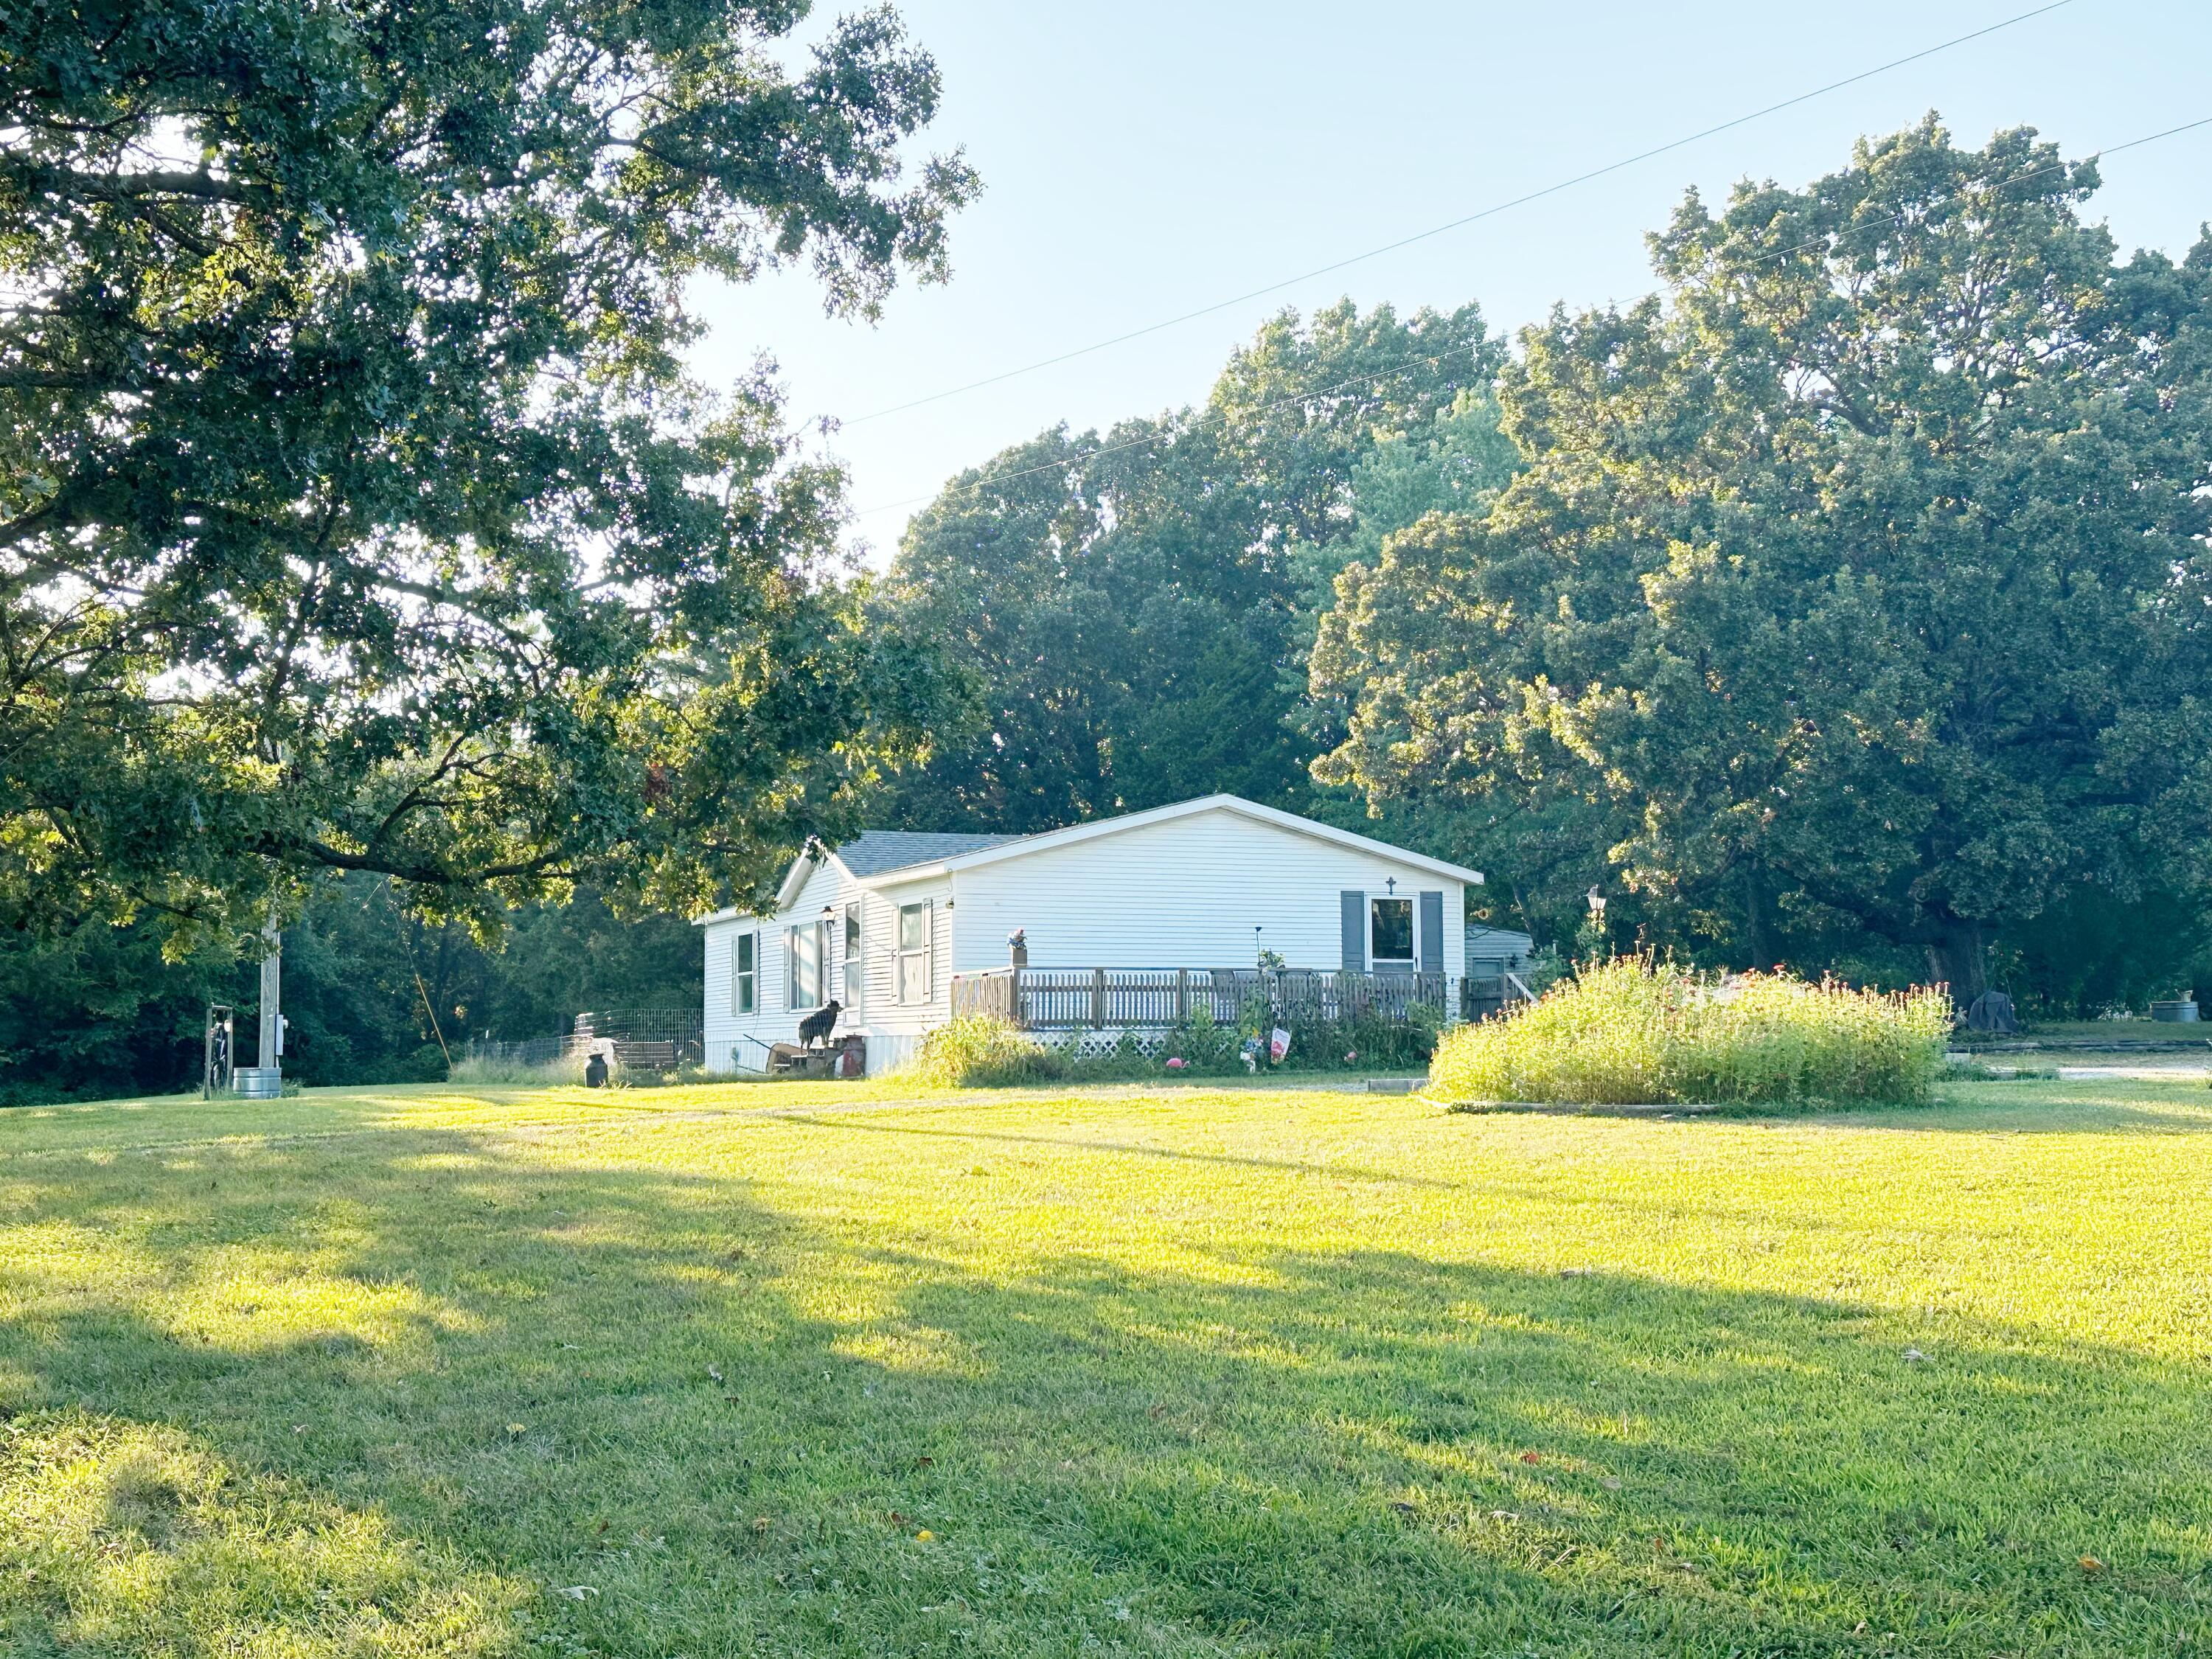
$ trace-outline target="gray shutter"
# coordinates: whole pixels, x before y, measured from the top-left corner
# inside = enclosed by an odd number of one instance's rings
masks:
[[[1346,972],[1364,972],[1366,969],[1366,907],[1364,892],[1343,890],[1340,893],[1341,917],[1341,967]]]
[[[1438,974],[1443,972],[1443,893],[1440,890],[1423,890],[1419,895],[1419,967],[1422,974]]]
[[[783,949],[785,987],[784,1009],[787,1012],[794,1011],[798,1008],[797,981],[797,947],[798,928],[787,927],[783,933]]]

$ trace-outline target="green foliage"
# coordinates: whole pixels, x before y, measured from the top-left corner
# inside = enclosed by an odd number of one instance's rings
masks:
[[[471,1036],[521,1039],[553,1036],[584,1009],[698,1008],[702,966],[696,931],[680,916],[617,915],[596,891],[580,890],[568,904],[533,903],[510,914],[500,935],[488,945],[455,921],[430,921],[404,908],[385,878],[356,873],[320,888],[284,938],[284,1007],[290,1024],[285,1070],[309,1085],[435,1081],[447,1076],[438,1031],[457,1052]],[[197,1086],[206,1005],[222,1001],[236,1007],[245,1058],[252,1060],[258,967],[215,948],[174,961],[164,958],[162,929],[149,917],[118,927],[96,920],[48,933],[0,932],[0,1104],[169,1092]]]
[[[688,911],[759,893],[808,836],[858,828],[858,798],[884,762],[922,753],[948,685],[926,640],[869,630],[836,574],[839,476],[795,460],[764,379],[710,392],[684,374],[695,282],[809,259],[835,308],[867,313],[901,270],[941,275],[945,218],[975,187],[957,156],[901,179],[901,151],[936,109],[938,75],[883,9],[826,28],[808,58],[786,46],[806,8],[775,0],[523,1],[118,0],[94,12],[44,3],[9,8],[0,41],[0,922],[154,914],[183,941],[246,935],[337,871],[393,875],[417,907],[495,927],[504,908],[592,880],[621,903]]]
[[[1571,969],[1564,954],[1556,945],[1546,945],[1535,947],[1519,974],[1522,982],[1533,994],[1539,996],[1568,975]]]
[[[1326,1022],[1291,1017],[1292,1042],[1285,1061],[1325,1070],[1339,1069],[1370,1073],[1417,1071],[1428,1065],[1443,1030],[1443,1011],[1429,1006],[1415,1004],[1404,1020],[1387,1019],[1369,1012]]]
[[[2035,917],[2007,927],[1994,952],[1993,981],[2011,991],[2024,1018],[2093,1018],[2112,1008],[2144,1009],[2150,1001],[2194,989],[2200,1001],[2212,1002],[2212,895],[2152,887],[2127,900],[2107,888],[2087,886],[2075,890]]]
[[[1296,647],[1285,687],[1291,697],[1285,716],[1308,742],[1308,761],[1343,741],[1351,707],[1340,696],[1318,695],[1307,667],[1320,618],[1332,607],[1335,580],[1347,567],[1379,562],[1386,539],[1435,513],[1482,512],[1522,465],[1519,453],[1501,427],[1501,412],[1489,386],[1467,388],[1429,421],[1378,433],[1372,452],[1352,470],[1349,491],[1352,522],[1320,542],[1294,541],[1288,552],[1296,605]]]
[[[1210,1006],[1193,1006],[1169,1031],[1160,1047],[1160,1060],[1181,1060],[1183,1070],[1193,1075],[1224,1075],[1243,1073],[1242,1045],[1248,1036],[1265,1037],[1261,1023],[1265,1018],[1264,1005],[1260,1012],[1249,1011],[1237,1025],[1217,1024]]]
[[[1969,1055],[1948,1057],[1939,1078],[1942,1082],[2049,1082],[2059,1080],[2059,1071],[2050,1066],[2008,1066],[1999,1069]]]
[[[582,1085],[585,1062],[581,1056],[560,1059],[537,1064],[465,1054],[456,1057],[446,1072],[446,1080],[461,1087],[510,1086],[540,1088]]]
[[[1303,606],[1316,615],[1330,606],[1335,577],[1349,564],[1379,560],[1384,539],[1436,512],[1481,512],[1521,467],[1521,455],[1502,428],[1501,410],[1489,386],[1468,388],[1428,421],[1378,433],[1371,453],[1351,470],[1352,525],[1323,542],[1295,544],[1291,556],[1300,581]]]
[[[1291,1035],[1290,1048],[1279,1069],[1265,1060],[1266,1044],[1277,1020],[1263,996],[1254,998],[1235,1025],[1216,1023],[1209,1009],[1196,1006],[1170,1029],[1148,1036],[1124,1030],[1110,1051],[1079,1054],[1072,1048],[1041,1040],[999,1018],[963,1015],[924,1037],[915,1063],[899,1075],[938,1087],[1000,1086],[1054,1081],[1091,1083],[1182,1078],[1244,1078],[1254,1071],[1244,1061],[1248,1042],[1260,1045],[1259,1072],[1414,1070],[1427,1064],[1442,1029],[1441,1011],[1417,1006],[1407,1021],[1394,1021],[1370,1013],[1331,1021],[1304,1018],[1294,1012],[1280,1016]]]
[[[1055,1080],[1066,1074],[1068,1061],[1063,1052],[1031,1038],[1006,1020],[986,1015],[961,1015],[925,1035],[906,1073],[918,1083],[938,1087],[991,1086]]]
[[[205,1005],[231,999],[244,989],[245,979],[225,952],[204,952],[165,960],[158,929],[144,925],[120,928],[92,920],[42,934],[0,929],[0,1107],[69,1098],[89,1099],[168,1092],[197,1078]]]
[[[1340,576],[1310,663],[1316,696],[1349,708],[1344,739],[1316,770],[1375,803],[1457,801],[1472,863],[1560,899],[1610,862],[1631,888],[1607,922],[1722,945],[1737,962],[1888,951],[1887,972],[1932,969],[1965,999],[1982,988],[1988,943],[2087,893],[2129,904],[2143,893],[2204,890],[2212,758],[2212,240],[2178,264],[2154,252],[2118,262],[2109,232],[2079,214],[2099,175],[2021,131],[1963,151],[1932,122],[1860,149],[1850,167],[1799,191],[1746,182],[1717,216],[1693,194],[1652,246],[1667,293],[1626,309],[1552,315],[1501,379],[1504,427],[1528,464],[1487,510],[1429,517]]]
[[[1936,990],[1887,994],[1758,974],[1725,987],[1645,957],[1592,963],[1523,1010],[1449,1031],[1438,1048],[1432,1068],[1432,1092],[1440,1099],[1469,1107],[1501,1101],[1614,1103],[1879,1104],[1925,1106],[1942,1071],[1950,1005]]]
[[[1480,400],[1500,356],[1474,306],[1401,319],[1388,306],[1364,314],[1347,301],[1300,321],[1285,313],[1231,358],[1205,406],[1121,423],[1104,434],[1052,430],[961,475],[911,524],[877,605],[887,629],[939,641],[979,691],[975,730],[896,781],[889,816],[914,827],[1034,830],[1220,790],[1293,806],[1310,802],[1311,745],[1287,720],[1304,693],[1282,670],[1304,649],[1300,596],[1347,523],[1355,477],[1393,479],[1394,502],[1419,491],[1389,469],[1361,475],[1384,441],[1403,436],[1401,463],[1452,501],[1486,415]]]
[[[1985,1063],[1970,1056],[1954,1056],[1947,1058],[1938,1079],[1943,1082],[1990,1082],[1998,1080],[2001,1074]]]

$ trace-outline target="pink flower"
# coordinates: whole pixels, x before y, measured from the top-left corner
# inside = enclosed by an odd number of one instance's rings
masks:
[[[1358,1059],[1358,1054],[1356,1050],[1349,1050],[1344,1057],[1346,1064],[1355,1063]]]

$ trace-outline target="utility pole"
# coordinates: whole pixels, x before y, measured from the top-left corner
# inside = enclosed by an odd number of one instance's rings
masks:
[[[283,1019],[281,1011],[281,972],[282,934],[272,917],[264,928],[265,951],[260,965],[258,1065],[265,1071],[280,1072],[283,1048]]]
[[[282,935],[273,917],[263,928],[264,954],[260,965],[260,998],[258,1024],[258,1038],[255,1067],[238,1067],[233,1075],[238,1092],[249,1098],[276,1098],[282,1094],[281,1068],[284,1024],[280,1005]]]

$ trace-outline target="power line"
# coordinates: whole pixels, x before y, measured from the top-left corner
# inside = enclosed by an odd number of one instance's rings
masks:
[[[1017,368],[844,421],[840,425],[851,427],[902,413],[1085,356],[1288,289],[1561,192],[1719,134],[2071,5],[2075,0],[2050,0],[2050,3],[1719,124],[1394,241],[1176,316]]]
[[[1475,343],[1467,339],[1441,351],[1407,357],[1336,385],[1300,392],[1256,407],[1243,416],[1248,419],[1370,383],[1408,368],[1437,362]],[[1770,251],[1746,262],[1747,266],[1777,259],[1873,230],[1904,224],[1908,216],[1900,214],[1847,228],[1831,237],[1819,237]],[[2212,114],[2095,151],[2084,160],[2093,161],[2212,125]],[[966,486],[972,491],[1060,469],[1070,463],[1054,462],[1012,471],[989,474]],[[955,486],[949,484],[932,493],[854,511],[855,520],[934,501]],[[1157,440],[1147,438],[1096,449],[1073,459],[1086,461],[1147,447]],[[2003,183],[2017,184],[2068,172],[2076,164],[2062,161],[2017,175]]]

